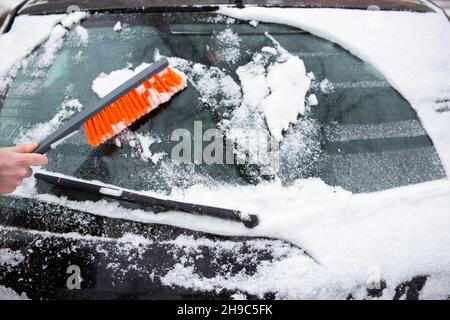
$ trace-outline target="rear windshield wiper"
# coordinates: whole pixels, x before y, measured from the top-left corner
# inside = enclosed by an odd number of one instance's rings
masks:
[[[106,185],[94,182],[89,182],[74,178],[46,172],[40,171],[35,173],[35,178],[51,184],[65,188],[77,190],[88,193],[99,195],[107,198],[134,203],[158,209],[161,211],[167,211],[171,210],[185,212],[200,215],[204,215],[229,220],[243,223],[248,228],[252,228],[258,225],[259,221],[257,215],[251,214],[246,214],[236,210],[215,207],[177,201],[169,199],[164,199],[150,196],[140,193],[114,186]]]

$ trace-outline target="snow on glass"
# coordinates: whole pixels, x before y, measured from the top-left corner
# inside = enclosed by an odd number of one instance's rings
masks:
[[[381,298],[393,298],[395,285],[421,273],[431,275],[423,291],[423,298],[443,297],[450,290],[448,266],[450,262],[450,214],[450,181],[441,180],[366,194],[352,194],[338,187],[330,187],[318,178],[310,179],[299,179],[286,187],[279,179],[248,186],[222,185],[212,189],[204,185],[196,185],[183,190],[173,190],[171,198],[211,205],[227,207],[231,202],[238,210],[258,213],[261,223],[256,229],[249,230],[236,223],[224,221],[219,224],[213,218],[193,216],[179,212],[169,212],[162,215],[149,215],[146,211],[126,209],[108,201],[90,202],[73,201],[46,194],[36,194],[33,178],[16,191],[16,195],[31,197],[104,216],[185,227],[201,231],[229,235],[263,236],[286,240],[307,250],[319,264],[303,254],[280,245],[274,249],[280,258],[258,266],[254,274],[222,275],[212,278],[207,278],[197,273],[189,263],[182,261],[160,279],[165,284],[205,290],[228,289],[241,291],[261,297],[268,291],[276,292],[276,298],[346,298],[350,292],[355,298],[364,298],[367,283],[374,269],[388,284]],[[383,18],[378,28],[366,24],[373,12],[361,10],[321,9],[291,9],[259,8],[234,9],[223,7],[220,12],[239,19],[280,23],[302,28],[339,44],[376,67],[396,89],[409,100],[435,144],[447,171],[450,172],[450,137],[448,129],[450,113],[440,111],[450,96],[450,62],[443,60],[450,56],[450,30],[444,17],[436,13],[388,12],[377,13]],[[222,129],[227,133],[234,126],[252,124],[279,138],[286,126],[293,123],[300,125],[300,138],[315,131],[314,123],[305,118],[296,122],[293,115],[303,114],[305,107],[320,103],[314,95],[308,95],[303,105],[296,105],[286,114],[273,116],[270,104],[262,102],[280,89],[281,100],[285,89],[270,84],[286,66],[291,67],[301,75],[299,79],[291,82],[289,92],[298,85],[301,102],[305,100],[306,93],[310,84],[300,58],[290,55],[279,61],[270,57],[287,54],[276,46],[263,49],[249,64],[238,67],[239,84],[221,70],[173,57],[170,62],[185,72],[192,86],[200,92],[200,100],[214,108],[224,107]],[[30,37],[35,46],[51,33],[51,26],[62,18],[53,17],[46,20]],[[14,49],[2,54],[7,56],[8,71],[18,58],[26,56],[33,46],[18,44]],[[179,236],[178,246],[201,245],[195,240]],[[297,140],[286,135],[283,139],[288,153]],[[25,23],[34,24],[37,17],[17,17]],[[332,84],[323,81],[320,85],[322,91],[332,90]],[[216,242],[210,245],[227,249],[228,243]],[[144,240],[135,237],[131,243],[134,247]],[[0,43],[8,43],[8,36],[2,35]],[[64,107],[59,111],[66,115],[68,109]],[[217,101],[220,92],[226,99]],[[55,128],[51,122],[46,131]],[[48,45],[50,56],[54,47]],[[150,142],[144,141],[143,146],[149,147]],[[25,30],[12,29],[17,34]],[[55,116],[57,122],[65,117]],[[236,293],[239,299],[246,295]],[[138,137],[132,141],[143,141]]]

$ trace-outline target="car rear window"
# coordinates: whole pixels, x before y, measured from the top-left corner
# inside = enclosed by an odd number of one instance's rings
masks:
[[[210,185],[259,183],[266,180],[280,179],[286,186],[300,178],[319,177],[329,184],[342,187],[353,192],[369,192],[446,177],[433,145],[408,102],[372,67],[339,46],[298,29],[280,25],[262,23],[251,25],[247,22],[218,17],[215,13],[193,13],[170,13],[110,14],[92,15],[81,24],[88,32],[88,41],[80,41],[79,29],[69,31],[49,65],[42,64],[42,57],[48,53],[43,45],[35,50],[15,77],[4,96],[0,111],[0,145],[5,146],[33,138],[38,129],[49,128],[55,120],[55,114],[73,114],[78,111],[79,103],[85,107],[100,99],[91,88],[93,80],[101,74],[151,61],[158,55],[181,58],[209,69],[216,67],[206,83],[196,82],[167,103],[140,120],[118,137],[94,149],[87,144],[81,131],[56,148],[48,152],[49,162],[48,170],[90,180],[97,180],[131,189],[169,192],[175,188],[185,188],[198,183]],[[272,36],[283,49],[303,60],[307,71],[314,74],[312,87],[309,92],[317,97],[318,104],[310,106],[308,112],[286,131],[280,146],[279,167],[276,173],[266,174],[257,163],[211,164],[201,163],[175,164],[169,156],[177,143],[170,138],[175,129],[185,128],[195,136],[195,123],[201,122],[203,132],[211,128],[218,128],[240,104],[242,99],[240,82],[236,72],[237,68],[250,62],[254,56],[265,48],[275,46]],[[237,94],[232,94],[225,88],[207,93],[202,89],[210,83],[226,83],[236,84]],[[120,32],[113,31],[113,26],[120,20],[123,26]],[[45,186],[39,185],[39,192],[54,192]]]

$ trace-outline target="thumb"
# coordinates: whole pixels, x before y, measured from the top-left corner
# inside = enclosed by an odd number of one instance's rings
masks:
[[[36,141],[31,142],[33,143],[28,144],[16,145],[18,146],[11,147],[11,151],[13,151],[19,153],[32,153],[38,146],[38,142]]]

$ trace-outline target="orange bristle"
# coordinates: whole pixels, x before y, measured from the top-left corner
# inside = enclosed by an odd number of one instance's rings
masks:
[[[95,147],[116,135],[137,120],[171,98],[175,94],[185,88],[187,84],[184,76],[168,67],[166,68],[126,94],[88,120],[83,124],[88,142],[91,146]]]

